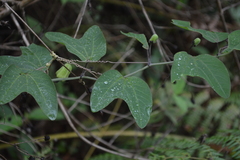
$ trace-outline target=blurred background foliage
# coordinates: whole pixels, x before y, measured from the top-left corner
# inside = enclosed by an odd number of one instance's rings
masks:
[[[229,72],[232,84],[232,92],[230,98],[222,99],[212,90],[204,80],[196,77],[186,77],[176,83],[170,83],[170,71],[171,65],[153,66],[134,75],[140,77],[146,81],[151,89],[153,97],[153,110],[150,121],[146,128],[140,130],[135,124],[133,119],[130,115],[126,103],[120,100],[115,100],[105,109],[98,113],[92,113],[89,108],[89,97],[85,92],[85,87],[76,80],[60,82],[55,82],[60,97],[74,123],[81,132],[98,133],[99,137],[108,142],[108,144],[98,143],[105,147],[115,147],[123,149],[127,152],[151,159],[163,159],[167,157],[171,159],[193,159],[198,156],[204,159],[239,159],[239,140],[233,139],[239,136],[238,130],[240,125],[240,98],[239,87],[240,83],[239,74],[240,69],[239,54],[238,52],[220,58],[227,67]],[[60,110],[56,121],[51,121],[44,115],[31,96],[26,93],[23,93],[12,102],[0,107],[0,116],[1,120],[0,129],[1,139],[12,144],[23,141],[19,146],[21,150],[25,150],[28,154],[20,152],[17,148],[0,142],[0,154],[7,159],[28,159],[30,154],[47,159],[62,160],[70,160],[89,159],[93,160],[122,159],[126,158],[96,150],[76,137]],[[200,45],[189,50],[195,37],[203,38],[199,34],[183,30],[171,24],[172,19],[190,21],[193,27],[212,31],[229,32],[239,29],[240,21],[240,2],[233,0],[218,0],[214,1],[204,0],[142,0],[145,8],[160,39],[169,60],[173,59],[174,54],[179,51],[187,51],[194,56],[201,54],[216,55],[222,47],[227,46],[226,42],[214,44],[202,39]],[[147,61],[146,51],[142,48],[141,44],[121,34],[120,31],[127,32],[144,33],[148,39],[153,34],[137,0],[89,0],[77,38],[81,37],[90,26],[97,25],[101,28],[107,41],[107,54],[101,59],[104,61],[143,62]],[[63,32],[73,37],[76,30],[84,0],[21,0],[19,1],[9,1],[10,5],[15,7],[16,11],[28,24],[47,44],[53,50],[62,57],[70,59],[76,59],[75,55],[69,54],[64,46],[49,41],[43,36],[47,31]],[[9,14],[5,13],[6,9],[2,5],[0,9],[0,55],[8,55],[17,56],[21,54],[19,47],[25,45],[18,30]],[[131,73],[143,67],[145,64],[123,63],[119,64],[99,63],[90,63],[87,67],[102,73],[112,68],[116,68],[124,75]],[[160,62],[164,60],[155,44],[152,50],[152,62]],[[29,31],[23,24],[19,22],[30,43],[41,44]],[[55,78],[55,71],[62,66],[58,62],[54,62],[49,71],[50,77]],[[203,134],[208,134],[208,145],[202,145],[195,141]],[[52,141],[48,142],[31,141],[37,137],[43,137],[50,134]],[[74,67],[73,72],[77,75],[81,74],[82,70]],[[90,80],[85,80],[85,84],[90,87],[95,83]],[[95,137],[86,135],[90,140],[98,144]],[[223,13],[226,23],[225,29],[220,14]],[[213,136],[218,136],[227,138],[220,140]]]

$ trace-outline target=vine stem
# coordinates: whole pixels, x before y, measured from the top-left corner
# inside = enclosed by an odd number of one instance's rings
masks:
[[[132,75],[142,71],[152,66],[159,65],[172,64],[173,62],[174,61],[171,61],[167,62],[163,62],[157,63],[153,63],[148,66],[148,65],[140,69],[129,74],[124,76],[124,77],[128,77]]]
[[[163,65],[168,64],[172,64],[173,62],[174,61],[170,61],[168,62],[153,63],[152,62],[150,66],[146,66],[136,71],[124,76],[124,77],[128,77],[132,75],[142,71],[152,66]],[[79,79],[79,76],[75,77],[61,78],[56,78],[52,79],[53,82],[60,81],[75,80]],[[87,76],[84,76],[81,78],[86,79],[92,80],[96,81],[97,80],[96,78]],[[140,62],[143,63],[149,63],[147,62]],[[96,63],[98,63],[97,60]],[[112,63],[114,63],[113,61]],[[123,61],[122,63],[124,63]],[[131,63],[130,61],[129,63]]]
[[[60,81],[73,80],[79,80],[79,76],[77,76],[75,77],[61,78],[56,78],[52,79],[53,82]],[[96,81],[97,79],[93,77],[86,76],[82,76],[83,79],[87,79]]]

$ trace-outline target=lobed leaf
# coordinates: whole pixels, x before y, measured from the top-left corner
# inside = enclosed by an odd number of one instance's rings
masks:
[[[186,21],[178,20],[174,20],[173,18],[172,23],[175,25],[181,28],[191,31],[200,33],[205,39],[213,43],[217,43],[223,41],[228,38],[228,33],[220,32],[216,32],[208,31],[201,29],[197,29],[193,28],[190,26],[190,22]]]
[[[128,104],[129,108],[139,127],[142,128],[146,126],[150,118],[150,116],[152,109],[152,99],[151,92],[147,84],[141,79],[137,77],[132,77],[124,78],[118,71],[114,70],[110,70],[101,75],[95,83],[92,91],[90,103],[91,109],[94,113],[104,108],[115,99],[117,98],[121,98],[122,99]]]
[[[57,112],[58,108],[57,101],[56,91],[55,87],[53,83],[48,75],[41,71],[35,70],[26,72],[26,70],[22,68],[20,68],[14,65],[10,65],[6,70],[2,76],[0,80],[0,104],[4,104],[9,102],[11,101],[21,93],[26,92],[32,95],[43,111],[49,118],[49,119],[54,120],[57,116]]]
[[[52,59],[48,50],[40,46],[33,44],[29,45],[31,46],[25,47],[21,47],[22,55],[17,57],[9,56],[0,56],[0,73],[2,76],[0,80],[0,104],[4,104],[9,102],[16,98],[19,94],[23,92],[27,92],[33,96],[45,114],[53,121],[56,117],[58,108],[57,104],[57,100],[55,87],[49,76],[42,71],[48,70],[47,69],[46,63],[50,62]]]
[[[186,75],[193,76],[197,76],[202,78],[206,80],[213,89],[215,91],[222,97],[227,99],[230,95],[231,84],[230,81],[229,74],[224,64],[217,58],[206,54],[193,57],[185,52],[178,52],[176,55],[175,53],[173,65],[171,71],[171,81],[173,82],[177,80],[181,79],[182,76]]]
[[[22,52],[22,55],[17,57],[11,56],[0,56],[0,75],[2,75],[7,68],[11,65],[13,64],[23,69],[28,70],[40,70],[44,71],[47,69],[46,64],[47,63],[50,61],[51,61],[52,57],[50,55],[49,51],[43,47],[33,44],[32,44],[27,47],[20,47]]]
[[[73,54],[80,58],[83,62],[88,60],[93,61],[97,61],[106,54],[106,41],[104,36],[102,32],[98,26],[92,26],[84,33],[83,37],[79,39],[75,39],[65,34],[57,32],[47,32],[45,35],[49,40],[60,43],[65,45],[68,51]]]

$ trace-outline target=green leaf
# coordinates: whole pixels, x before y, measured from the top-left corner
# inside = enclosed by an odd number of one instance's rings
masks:
[[[49,76],[42,71],[48,70],[47,69],[46,63],[50,62],[52,59],[48,50],[40,46],[33,44],[29,45],[31,46],[25,47],[21,47],[22,55],[17,57],[9,56],[0,56],[0,73],[2,77],[0,81],[0,104],[4,104],[9,102],[18,96],[21,92],[27,92],[33,96],[46,115],[52,120],[56,119],[57,107],[56,92],[55,87]]]
[[[102,32],[98,26],[93,26],[87,30],[84,34],[82,38],[78,39],[75,39],[65,34],[57,32],[47,32],[45,35],[49,40],[63,44],[64,44],[69,52],[77,56],[83,61],[91,60],[92,61],[97,61],[106,54],[106,41],[104,36]]]
[[[14,65],[10,65],[6,70],[2,76],[1,80],[0,81],[0,104],[4,104],[7,103],[11,101],[21,93],[23,92],[27,92],[32,95],[43,111],[49,118],[49,119],[53,120],[56,118],[58,109],[56,91],[55,87],[53,83],[48,75],[41,71],[37,70],[30,71],[30,70],[26,71],[24,68],[20,68]]]
[[[117,98],[121,98],[122,99],[128,104],[129,108],[139,127],[142,128],[146,126],[149,120],[152,109],[152,99],[151,92],[147,84],[141,79],[137,77],[132,77],[124,78],[118,71],[114,70],[110,70],[101,75],[95,83],[92,91],[90,103],[91,109],[94,113],[104,108],[115,99]]]
[[[236,31],[231,32],[228,37],[228,46],[224,51],[223,49],[222,53],[225,54],[232,52],[234,50],[240,50],[240,40],[239,38],[240,34],[240,30],[236,30]]]
[[[197,29],[193,28],[190,26],[190,22],[186,21],[178,20],[174,20],[173,18],[172,23],[175,25],[181,28],[191,31],[200,33],[205,39],[213,43],[217,43],[222,41],[226,39],[227,39],[228,35],[228,33],[220,32],[216,32],[208,31],[201,29]]]
[[[138,41],[144,45],[141,46],[145,49],[149,49],[149,46],[145,35],[143,34],[138,34],[130,32],[129,33],[125,33],[121,31],[120,31],[122,34],[128,37],[134,38],[138,40]]]
[[[193,76],[197,76],[202,78],[206,80],[209,84],[218,94],[224,98],[228,98],[230,95],[231,84],[230,81],[229,74],[224,64],[217,58],[206,54],[193,57],[185,52],[179,52],[175,54],[174,59],[173,65],[171,71],[171,82],[173,82],[180,79],[182,76],[186,75]]]
[[[40,46],[34,45],[36,44],[31,44],[30,46],[26,47],[21,47],[22,55],[17,57],[11,56],[0,56],[0,75],[2,75],[7,68],[11,65],[13,64],[21,68],[23,68],[27,70],[40,70],[44,71],[47,69],[46,64],[46,63],[50,62],[52,58],[48,50]]]

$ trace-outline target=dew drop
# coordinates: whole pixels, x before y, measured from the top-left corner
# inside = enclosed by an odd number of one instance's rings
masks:
[[[150,105],[149,108],[147,110],[148,115],[151,115],[152,109]]]
[[[104,84],[108,84],[107,80],[106,82],[105,80]]]
[[[47,116],[48,116],[51,121],[52,119],[52,121],[56,119],[57,114],[53,111],[47,114]]]

